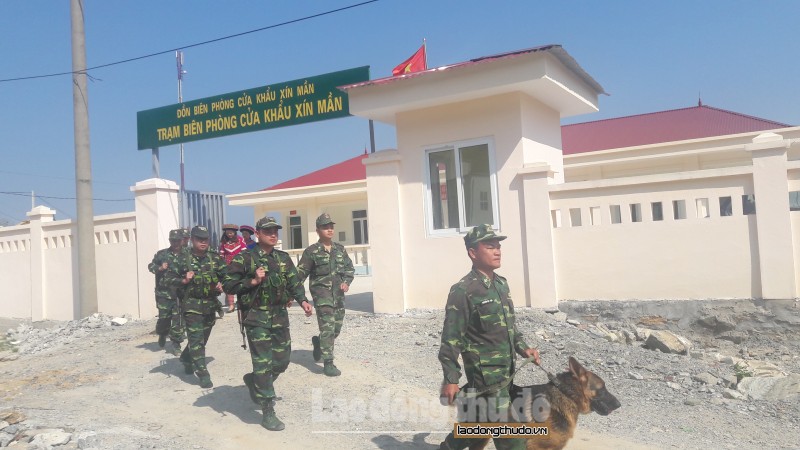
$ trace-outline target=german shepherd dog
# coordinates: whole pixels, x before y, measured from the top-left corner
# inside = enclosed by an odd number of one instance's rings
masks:
[[[617,398],[606,389],[604,381],[597,375],[586,369],[575,358],[569,357],[569,371],[556,375],[557,385],[552,382],[545,384],[520,387],[513,384],[510,390],[510,397],[512,405],[511,417],[519,422],[538,422],[537,426],[547,426],[549,435],[532,437],[526,440],[526,450],[552,450],[563,449],[572,437],[580,414],[587,414],[593,411],[601,415],[605,416],[621,406]],[[488,438],[476,446],[471,446],[469,450],[482,450],[488,442]]]

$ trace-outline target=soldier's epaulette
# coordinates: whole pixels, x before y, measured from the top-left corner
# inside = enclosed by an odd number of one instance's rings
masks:
[[[278,255],[287,256],[289,255],[288,252],[275,248],[274,247],[273,252],[277,252],[276,254]]]

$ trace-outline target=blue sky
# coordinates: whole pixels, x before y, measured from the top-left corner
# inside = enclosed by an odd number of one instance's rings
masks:
[[[800,3],[793,0],[763,2],[729,1],[565,1],[381,0],[345,11],[185,50],[184,101],[367,65],[373,79],[391,75],[391,69],[412,54],[426,37],[430,68],[483,56],[549,44],[559,44],[611,94],[600,98],[600,112],[568,119],[565,124],[695,106],[700,95],[704,104],[793,125],[800,125],[800,39],[796,38]],[[87,60],[90,67],[150,54],[289,21],[359,3],[355,0],[305,1],[85,0]],[[185,145],[186,188],[232,194],[254,191],[358,155],[370,144],[367,120],[353,117],[189,143]],[[89,101],[94,197],[98,199],[93,206],[96,214],[131,211],[134,203],[128,187],[151,176],[151,152],[137,150],[136,112],[177,103],[177,83],[174,53],[90,71]],[[50,197],[75,197],[71,77],[62,76],[0,83],[0,192],[31,192]],[[3,0],[0,4],[0,79],[71,71],[70,13],[68,0]],[[31,198],[0,193],[0,224],[25,220]],[[178,145],[161,149],[161,177],[179,181]],[[75,218],[75,200],[46,199],[37,203],[57,209],[57,219]],[[377,149],[395,147],[394,128],[376,124]],[[251,208],[228,207],[229,222],[252,222]]]

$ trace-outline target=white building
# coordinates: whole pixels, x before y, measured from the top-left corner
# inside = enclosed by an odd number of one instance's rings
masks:
[[[314,242],[313,218],[321,212],[331,212],[346,244],[354,244],[356,211],[369,218],[368,263],[373,274],[375,312],[399,312],[408,308],[443,307],[449,287],[469,270],[462,235],[474,224],[490,222],[505,235],[502,274],[508,278],[517,304],[552,309],[561,300],[756,298],[783,299],[798,297],[799,220],[790,210],[800,209],[800,128],[702,106],[682,110],[560,127],[561,118],[596,111],[602,88],[559,46],[548,46],[477,59],[416,73],[342,87],[349,95],[351,114],[396,125],[398,149],[380,151],[365,158],[365,180],[355,176],[328,182],[325,169],[304,177],[304,182],[257,192],[229,196],[231,205],[254,205],[258,217],[269,211],[282,212],[292,248]]]

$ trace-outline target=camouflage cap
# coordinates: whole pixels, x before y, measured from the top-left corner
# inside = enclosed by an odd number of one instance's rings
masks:
[[[181,228],[179,229],[181,238],[188,238],[190,237],[190,233],[189,229],[185,228]]]
[[[169,231],[169,240],[181,240],[183,237],[183,230],[181,229],[174,229]]]
[[[207,227],[201,226],[196,226],[192,228],[191,233],[191,237],[196,238],[204,239],[208,239],[209,237],[209,232]]]
[[[464,241],[467,248],[474,247],[479,242],[490,240],[505,240],[507,236],[497,235],[490,224],[483,224],[474,227],[473,229],[464,236]]]
[[[318,227],[323,226],[329,224],[335,224],[332,219],[330,215],[327,213],[322,213],[316,220],[316,226]]]
[[[269,216],[260,219],[256,224],[256,229],[260,229],[275,228],[282,229],[282,226],[278,224],[277,220],[273,216]]]

